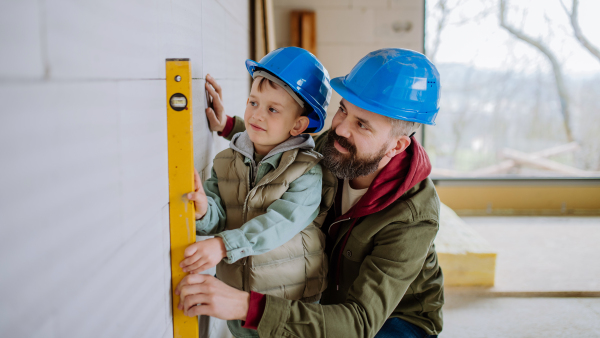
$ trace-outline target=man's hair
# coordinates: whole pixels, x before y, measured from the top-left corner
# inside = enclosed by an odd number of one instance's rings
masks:
[[[392,126],[391,131],[391,136],[395,137],[402,136],[409,136],[418,129],[421,125],[420,123],[389,118]]]
[[[269,84],[272,88],[277,89],[277,85],[272,81],[271,80],[264,77],[260,77],[257,89],[258,89],[259,92],[262,92],[264,86],[268,84],[268,86]],[[304,100],[304,107],[302,111],[301,116],[306,116],[313,110],[311,106],[307,103]]]

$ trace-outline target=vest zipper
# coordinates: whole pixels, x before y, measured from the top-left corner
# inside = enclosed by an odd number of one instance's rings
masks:
[[[249,282],[248,278],[249,274],[248,267],[248,261],[249,257],[245,257],[244,259],[242,271],[242,290],[249,292]],[[242,224],[246,224],[247,214],[247,210],[248,196],[251,190],[250,182],[252,178],[253,174],[253,166],[251,165],[250,167],[248,180],[246,181],[248,194],[247,195],[244,202],[243,211]]]

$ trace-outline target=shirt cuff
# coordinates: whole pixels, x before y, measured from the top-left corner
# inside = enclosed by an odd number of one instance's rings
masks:
[[[250,301],[246,319],[246,321],[241,323],[243,328],[257,330],[263,315],[266,303],[266,295],[252,291],[251,292],[250,297]]]
[[[221,132],[217,132],[219,136],[228,137],[232,130],[234,126],[234,119],[230,116],[226,115],[226,124],[224,128]]]
[[[249,256],[253,254],[252,246],[248,241],[243,232],[239,229],[235,229],[231,230],[227,230],[215,235],[217,237],[222,237],[226,250],[227,257],[224,258],[224,260],[227,264],[231,264],[242,258]]]

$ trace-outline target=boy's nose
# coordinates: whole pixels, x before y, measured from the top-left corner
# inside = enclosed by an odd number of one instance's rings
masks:
[[[258,121],[264,121],[265,117],[265,111],[262,109],[258,109],[254,111],[253,118]]]

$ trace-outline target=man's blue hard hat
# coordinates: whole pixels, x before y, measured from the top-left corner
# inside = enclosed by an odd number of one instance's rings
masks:
[[[330,77],[327,71],[317,58],[309,52],[301,48],[295,47],[283,47],[275,50],[269,53],[258,62],[248,59],[245,65],[252,76],[254,71],[260,69],[265,70],[276,76],[288,85],[307,103],[312,107],[312,111],[309,111],[307,116],[310,122],[306,132],[317,132],[322,129],[327,115],[326,111],[330,101],[332,90],[330,83]]]
[[[435,66],[423,54],[410,50],[395,48],[385,48],[370,53],[361,59],[348,75],[331,80],[332,87],[346,100],[359,107],[372,112],[392,118],[431,125],[435,125],[434,121],[439,110],[440,88],[440,76]]]

